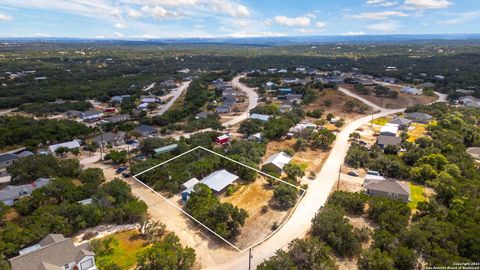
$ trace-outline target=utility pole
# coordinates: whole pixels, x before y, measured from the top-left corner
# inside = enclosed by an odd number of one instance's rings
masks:
[[[129,145],[127,145],[127,156],[129,164],[129,165],[131,171],[131,165],[132,167],[131,161],[129,149]]]
[[[337,192],[339,190],[339,186],[341,173],[341,167],[342,167],[340,164],[338,177],[337,186]]]
[[[249,251],[249,270],[251,270],[251,266],[253,257],[252,252],[252,248],[250,248]]]

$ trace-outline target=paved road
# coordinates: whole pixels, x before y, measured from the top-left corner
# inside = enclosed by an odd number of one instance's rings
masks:
[[[171,108],[171,107],[175,102],[188,87],[190,85],[191,81],[186,81],[188,82],[182,82],[182,83],[175,91],[175,93],[172,99],[171,99],[163,106],[161,108],[155,115],[161,116],[162,115]]]
[[[365,116],[348,124],[344,128],[338,135],[330,154],[316,179],[311,182],[305,195],[292,216],[277,233],[267,240],[253,249],[253,260],[252,262],[254,267],[275,254],[276,250],[280,248],[285,248],[290,242],[296,238],[303,237],[308,231],[316,212],[324,205],[328,198],[329,194],[336,183],[340,167],[343,162],[349,147],[349,135],[357,129],[371,120],[372,116]],[[206,269],[248,269],[248,252],[244,252],[237,257],[224,264],[220,265],[212,266]],[[382,108],[345,89],[342,88],[339,90],[348,95],[356,98],[364,102],[378,111],[372,117],[377,118],[404,111],[406,109],[394,109],[396,110]],[[442,95],[438,101],[442,101]]]
[[[232,84],[234,88],[237,88],[242,91],[246,93],[249,99],[249,105],[247,111],[223,124],[224,127],[228,127],[232,125],[234,125],[248,118],[249,116],[249,111],[253,109],[257,106],[258,102],[258,95],[255,90],[249,87],[244,84],[240,83],[240,79],[245,77],[247,75],[243,74],[240,74],[242,75],[238,75],[232,80]]]

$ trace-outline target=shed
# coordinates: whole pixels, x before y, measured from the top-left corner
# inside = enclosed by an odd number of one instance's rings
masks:
[[[249,119],[253,119],[262,121],[263,122],[268,122],[271,116],[269,115],[267,115],[254,113],[250,115]]]
[[[70,150],[80,148],[80,144],[78,140],[73,140],[71,141],[58,144],[50,145],[49,147],[49,151],[51,154],[55,154],[56,150],[60,148],[66,148]]]
[[[230,140],[230,136],[226,134],[224,134],[222,135],[217,137],[215,140],[216,143],[223,144],[228,143]]]

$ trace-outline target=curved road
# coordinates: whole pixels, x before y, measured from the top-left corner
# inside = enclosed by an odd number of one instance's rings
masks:
[[[249,105],[246,111],[240,115],[232,119],[227,122],[223,123],[223,127],[228,127],[232,125],[234,125],[242,121],[247,119],[249,116],[249,112],[257,106],[258,102],[258,95],[255,90],[241,83],[240,84],[240,79],[245,77],[247,75],[243,74],[242,74],[237,76],[232,80],[232,84],[234,88],[237,88],[242,91],[246,93],[249,99]]]
[[[173,98],[172,98],[163,106],[161,108],[158,113],[154,114],[160,116],[164,114],[166,111],[170,109],[170,108],[181,95],[189,86],[191,82],[192,81],[188,81],[186,82],[182,82],[182,83],[175,91]]]
[[[291,217],[278,232],[264,242],[253,248],[253,256],[252,263],[254,267],[274,255],[277,249],[284,248],[293,240],[304,236],[308,231],[311,225],[311,221],[314,217],[316,212],[325,204],[331,191],[337,180],[340,165],[344,163],[344,159],[349,147],[349,135],[357,129],[371,120],[372,116],[370,115],[356,120],[345,126],[343,130],[339,133],[328,157],[320,172],[314,180],[310,182],[307,192]],[[372,103],[344,88],[338,89],[347,95],[355,98],[374,108],[378,112],[373,115],[373,118],[377,118],[404,111],[406,109],[386,109]],[[207,269],[248,269],[248,252],[243,252],[227,263],[206,268]],[[439,101],[443,101],[445,97],[439,94]]]

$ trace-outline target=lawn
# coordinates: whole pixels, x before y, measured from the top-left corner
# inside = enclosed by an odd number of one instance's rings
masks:
[[[421,186],[410,183],[411,199],[412,199],[408,204],[409,208],[412,210],[416,209],[417,206],[419,202],[422,202],[427,200],[427,199],[424,193],[424,188]]]
[[[426,125],[417,123],[413,123],[411,127],[413,127],[413,129],[408,132],[409,137],[407,141],[411,142],[415,142],[416,139],[420,138],[425,136],[426,132]]]
[[[381,126],[383,126],[390,122],[392,120],[388,117],[379,117],[381,118],[377,118],[373,120],[373,124]]]
[[[105,252],[108,254],[97,254],[96,259],[96,263],[100,270],[104,269],[106,265],[113,263],[117,264],[122,269],[126,270],[130,269],[134,266],[136,262],[137,254],[142,251],[147,247],[146,242],[139,234],[137,230],[131,230],[118,233],[99,239],[101,241],[107,238],[111,237],[115,239],[111,247],[111,252]]]

